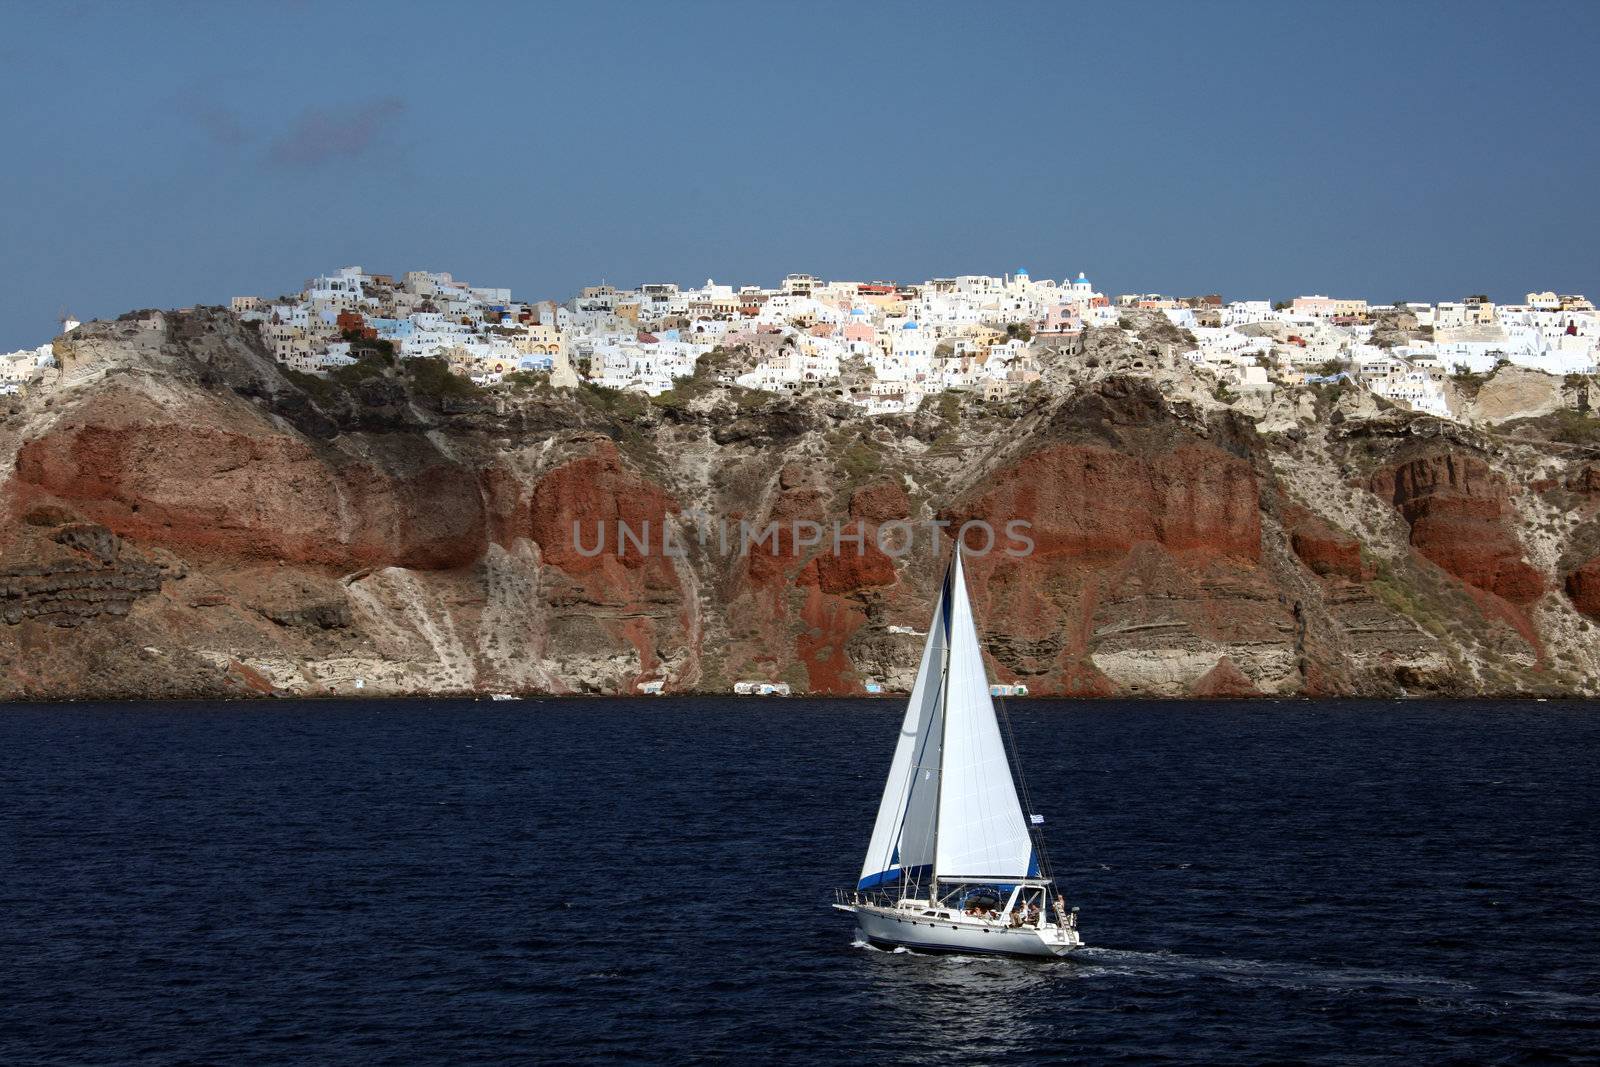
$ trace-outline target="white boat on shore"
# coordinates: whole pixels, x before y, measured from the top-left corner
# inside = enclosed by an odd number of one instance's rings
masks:
[[[791,695],[791,688],[787,683],[746,680],[734,683],[733,691],[737,695],[780,696],[786,697]]]
[[[857,886],[837,893],[835,908],[853,914],[859,936],[871,943],[923,951],[1060,958],[1081,945],[1075,910],[1068,911],[1048,871],[1034,828],[1043,817],[1025,813],[1011,769],[982,660],[958,547],[947,570]]]

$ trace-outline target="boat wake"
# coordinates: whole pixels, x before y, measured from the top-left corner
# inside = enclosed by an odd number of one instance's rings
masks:
[[[924,952],[903,945],[885,946],[875,944],[865,938],[857,930],[855,938],[850,942],[850,947],[876,953],[888,955],[906,955],[950,963],[973,962],[1020,962],[1016,958],[1001,956],[988,956],[955,952]]]
[[[1358,968],[1327,967],[1289,961],[1279,962],[1236,958],[1187,956],[1179,953],[1147,952],[1087,946],[1071,954],[1070,959],[1077,964],[1080,977],[1114,976],[1163,979],[1208,979],[1230,983],[1298,989],[1346,990],[1353,992],[1393,991],[1418,995],[1475,993],[1478,987],[1464,981],[1412,973]]]
[[[901,947],[886,950],[857,936],[851,946],[891,955],[902,954],[940,963],[937,972],[946,980],[963,982],[981,974],[988,983],[1003,978],[1031,986],[1063,980],[1121,979],[1144,983],[1209,983],[1352,998],[1397,998],[1449,1015],[1495,1016],[1515,1011],[1525,1018],[1600,1020],[1600,996],[1519,988],[1487,988],[1467,981],[1411,972],[1355,967],[1322,966],[1304,962],[1194,956],[1162,951],[1153,952],[1086,946],[1056,960],[1010,958],[981,955],[921,953]]]

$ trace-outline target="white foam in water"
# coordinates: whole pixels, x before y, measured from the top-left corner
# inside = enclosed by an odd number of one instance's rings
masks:
[[[1467,982],[1410,973],[1341,968],[1247,959],[1194,957],[1164,952],[1147,952],[1086,947],[1073,954],[1079,961],[1097,964],[1101,972],[1135,976],[1212,977],[1225,981],[1257,983],[1274,986],[1313,986],[1330,989],[1355,986],[1378,985],[1433,991],[1473,991],[1476,987]]]

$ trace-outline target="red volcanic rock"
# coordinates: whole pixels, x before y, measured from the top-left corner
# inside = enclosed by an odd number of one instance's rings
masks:
[[[534,485],[527,506],[514,508],[508,520],[503,497],[510,491],[505,478],[497,478],[490,494],[498,493],[502,502],[491,506],[499,528],[515,536],[524,532],[538,543],[543,561],[566,578],[551,583],[551,600],[594,622],[618,642],[634,647],[641,667],[625,688],[630,693],[634,683],[654,677],[659,663],[657,648],[665,633],[676,633],[685,625],[682,612],[683,592],[672,558],[664,552],[663,532],[679,504],[658,485],[627,469],[612,442],[601,439],[591,453],[554,468]],[[645,545],[620,536],[623,525]],[[610,609],[597,616],[594,607]]]
[[[1201,698],[1239,698],[1254,697],[1262,695],[1252,682],[1227,656],[1222,656],[1212,669],[1195,681],[1190,694]]]
[[[853,518],[875,525],[909,517],[911,510],[911,503],[902,485],[895,481],[883,479],[856,490],[851,497],[850,513]]]
[[[796,579],[798,585],[817,584],[824,593],[843,595],[867,588],[893,585],[898,578],[893,561],[878,547],[877,536],[879,524],[905,518],[910,513],[910,502],[903,489],[895,482],[883,480],[858,490],[851,497],[849,521],[841,520],[840,537],[835,546],[832,523],[825,523],[824,542],[818,554]]]
[[[1260,559],[1261,539],[1258,484],[1248,462],[1206,445],[1190,444],[1148,458],[1094,445],[1062,445],[1045,448],[994,474],[986,492],[954,508],[945,516],[957,524],[980,518],[991,524],[1002,547],[1006,544],[1006,523],[1018,518],[1029,521],[1034,549],[1029,558],[1045,559],[1061,556],[1120,558],[1138,543],[1157,543],[1176,554],[1191,554],[1200,558],[1226,556],[1253,562]]]
[[[848,521],[829,512],[830,490],[815,468],[790,463],[779,471],[778,490],[763,519],[750,519],[755,530],[770,522],[775,535],[752,547],[744,562],[743,587],[751,596],[734,616],[775,643],[782,640],[783,628],[799,623],[794,656],[807,673],[807,685],[812,691],[828,693],[860,692],[860,682],[846,648],[850,639],[866,622],[866,613],[850,595],[868,589],[894,585],[899,579],[893,561],[876,546],[877,524],[909,515],[910,503],[902,487],[887,479],[859,489],[852,496]],[[803,593],[795,619],[795,605],[788,594],[791,586]],[[837,546],[833,537],[836,518],[841,528]]]
[[[190,550],[205,556],[330,564],[348,568],[395,565],[427,570],[465,565],[481,556],[485,529],[475,479],[416,435],[378,442],[370,459],[319,451],[311,442],[261,422],[251,425],[202,411],[176,420],[170,412],[105,413],[103,420],[91,409],[86,418],[25,442],[16,461],[17,492],[22,501],[70,501],[84,516],[125,538]]]
[[[1522,606],[1541,597],[1547,585],[1544,576],[1523,558],[1521,546],[1503,523],[1508,497],[1504,481],[1479,458],[1442,452],[1380,471],[1372,478],[1371,491],[1393,502],[1411,525],[1411,543],[1419,553],[1466,583]]]
[[[1311,698],[1317,698],[1338,695],[1338,690],[1332,683],[1327,671],[1319,664],[1314,661],[1302,663],[1302,682],[1298,695]]]
[[[1600,492],[1600,466],[1593,464],[1586,464],[1569,478],[1566,484],[1568,489],[1577,492],[1592,494]]]
[[[820,548],[831,551],[832,522],[828,506],[829,494],[818,470],[799,464],[787,464],[780,470],[779,490],[763,522],[758,516],[749,519],[752,540],[745,561],[750,582],[759,587],[781,587],[806,559]],[[817,544],[798,543],[814,537]],[[817,524],[813,530],[807,523]]]
[[[275,688],[269,679],[256,669],[236,660],[229,662],[227,669],[229,681],[257,695],[273,695]]]
[[[1003,619],[1006,655],[1044,692],[1096,695],[1112,693],[1119,684],[1094,666],[1091,656],[1111,642],[1124,651],[1187,629],[1206,639],[1221,642],[1274,640],[1284,611],[1260,566],[1261,524],[1258,482],[1249,464],[1210,445],[1195,443],[1158,451],[1115,451],[1099,444],[1055,444],[990,473],[979,494],[960,500],[940,515],[955,525],[983,518],[997,532],[997,550],[969,561],[979,622]],[[1008,542],[1007,523],[1024,519],[1031,525],[1016,531],[1033,542],[1033,551]],[[976,551],[983,538],[973,531],[967,542]],[[1008,555],[1008,546],[1027,554]]]
[[[865,588],[892,585],[898,578],[892,561],[869,540],[863,553],[858,556],[855,544],[848,542],[842,543],[837,555],[830,544],[803,570],[797,580],[798,585],[817,584],[824,593],[839,595],[851,593]]]
[[[1323,577],[1335,576],[1358,580],[1363,578],[1364,572],[1359,543],[1356,539],[1328,528],[1324,530],[1296,528],[1291,535],[1291,545],[1297,556],[1314,572]]]
[[[827,595],[816,585],[806,589],[800,615],[802,628],[796,642],[796,656],[807,672],[808,688],[814,692],[828,694],[858,693],[862,690],[855,677],[853,664],[845,650],[846,642],[867,619],[864,613],[848,599]]]
[[[1567,594],[1577,610],[1591,617],[1600,618],[1600,556],[1587,562],[1568,574],[1566,581]]]
[[[527,534],[539,544],[544,560],[572,574],[582,574],[614,565],[629,569],[658,568],[667,560],[661,551],[662,533],[669,514],[680,510],[671,496],[661,488],[624,468],[615,446],[607,441],[599,443],[592,454],[569,462],[547,473],[535,486],[525,513]],[[619,522],[642,540],[648,535],[648,550],[641,552],[635,543],[619,537]]]
[[[1413,543],[1422,554],[1467,583],[1519,605],[1528,605],[1543,595],[1546,585],[1543,575],[1520,557],[1519,547],[1508,533],[1496,527],[1494,535],[1479,530],[1476,523],[1446,520],[1430,517],[1413,525]]]
[[[1360,542],[1303,508],[1291,506],[1285,509],[1284,525],[1289,530],[1291,547],[1295,553],[1314,573],[1324,577],[1339,577],[1360,581],[1369,576],[1361,558]]]
[[[1069,664],[1061,674],[1060,689],[1064,695],[1080,697],[1110,697],[1116,695],[1116,686],[1091,662],[1085,659]]]

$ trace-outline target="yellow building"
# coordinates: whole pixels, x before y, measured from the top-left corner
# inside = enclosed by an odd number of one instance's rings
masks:
[[[556,355],[564,351],[565,337],[562,331],[555,325],[542,323],[531,323],[526,326],[524,336],[517,341],[517,348],[524,353],[536,355]]]

